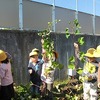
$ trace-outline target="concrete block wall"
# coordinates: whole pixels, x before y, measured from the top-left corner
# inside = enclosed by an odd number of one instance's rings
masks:
[[[12,55],[12,69],[13,73],[14,81],[16,84],[20,84],[22,83],[24,84],[28,82],[29,80],[29,76],[27,71],[27,67],[29,58],[29,56],[28,56],[32,49],[35,47],[39,49],[40,49],[40,53],[41,51],[41,37],[38,36],[37,32],[33,31],[27,31],[9,30],[0,30],[0,49],[2,49],[8,52]],[[85,44],[81,47],[80,48],[81,51],[86,52],[87,49],[91,47],[95,47],[100,44],[100,40],[99,42],[100,36],[86,35],[80,35],[76,36],[72,35],[67,39],[65,36],[65,34],[59,33],[52,33],[51,35],[51,39],[53,39],[55,43],[55,49],[58,53],[59,55],[58,62],[64,65],[64,68],[61,70],[57,70],[55,74],[55,79],[66,79],[67,77],[67,69],[68,61],[69,57],[74,55],[74,51],[73,44],[78,38],[79,37],[83,36],[85,40]],[[41,53],[40,55],[41,58]]]

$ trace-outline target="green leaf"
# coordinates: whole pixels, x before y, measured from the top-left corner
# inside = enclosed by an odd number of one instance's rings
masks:
[[[76,72],[81,75],[82,75],[83,71],[83,69],[82,68],[78,68]]]
[[[76,35],[80,34],[80,30],[78,29],[76,29],[75,33]]]
[[[78,43],[81,45],[85,44],[84,43],[84,37],[80,37],[79,39],[78,37]]]
[[[78,29],[81,28],[79,23],[77,19],[76,20],[75,18],[74,23],[77,29],[78,27]]]
[[[70,36],[69,30],[70,29],[66,28],[66,38],[68,39]]]
[[[85,60],[85,56],[84,58],[85,55],[84,52],[79,52],[79,56],[82,63],[83,62],[84,64]]]
[[[75,62],[75,58],[76,57],[72,56],[69,58],[69,62],[72,62],[70,63]]]
[[[64,66],[61,64],[55,61],[53,62],[52,63],[53,67],[55,68],[62,69]]]
[[[69,69],[75,69],[75,64],[74,63],[70,63],[68,66]]]

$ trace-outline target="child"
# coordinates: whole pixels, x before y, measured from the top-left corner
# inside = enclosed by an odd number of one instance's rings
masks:
[[[97,92],[97,73],[98,67],[96,66],[98,63],[95,59],[94,54],[93,54],[95,50],[94,48],[89,48],[86,53],[85,56],[86,58],[83,70],[83,77],[85,77],[85,79],[83,83],[83,93],[84,91],[83,96],[84,100],[97,100],[98,97]],[[79,54],[78,46],[75,42],[74,46],[77,53],[75,53],[79,55],[78,52]],[[78,55],[77,57],[79,57]]]
[[[42,52],[43,58],[44,64],[43,62],[42,68],[41,79],[45,88],[44,89],[44,94],[46,94],[46,93],[50,95],[53,95],[51,94],[50,93],[51,92],[53,88],[54,76],[55,69],[51,67],[52,69],[51,71],[50,66],[50,60],[48,56],[47,55],[46,51],[44,49]],[[52,62],[53,61],[55,61],[56,60],[58,56],[56,52],[53,52]],[[50,70],[49,71],[49,69],[50,69]],[[48,92],[49,91],[49,94]]]
[[[1,85],[1,95],[0,100],[11,100],[12,97],[14,97],[14,92],[13,83],[13,79],[11,70],[11,66],[10,61],[5,51],[1,50],[0,51],[0,71]]]
[[[100,46],[99,44],[94,52],[94,55],[97,59],[99,63],[99,64],[98,67],[99,65],[98,72],[98,86],[100,89]]]
[[[38,60],[39,53],[38,52],[33,50],[32,52],[31,50],[31,53],[29,55],[30,58],[28,66],[28,71],[30,75],[30,80],[33,84],[32,87],[33,97],[34,97],[38,94],[40,94],[40,89],[41,81],[40,74],[41,76],[42,63],[43,63],[39,58]]]

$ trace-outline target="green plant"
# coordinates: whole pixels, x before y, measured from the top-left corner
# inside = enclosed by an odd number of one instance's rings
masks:
[[[72,26],[71,27],[72,32],[69,32],[69,30],[67,27],[66,29],[65,33],[66,31],[66,38],[68,39],[72,33],[74,35],[74,37],[80,34],[81,32],[80,33],[80,28],[81,28],[79,23],[77,19],[73,20],[75,21],[68,23]],[[77,74],[81,77],[82,77],[83,69],[79,67],[78,69],[76,64],[77,62],[76,61],[77,57],[76,59],[75,56],[71,56],[69,59],[69,61],[68,68],[74,70],[76,70]],[[77,94],[72,95],[71,98],[67,93],[66,97],[71,100],[80,100],[81,97]],[[81,46],[84,45],[85,41],[84,43],[84,36],[83,38],[82,36],[78,38],[77,41],[74,41]],[[79,54],[79,58],[83,64],[84,60],[85,62],[84,57],[84,52],[79,52],[78,50]],[[76,91],[77,92],[81,91],[83,87],[82,88],[82,84],[81,86],[77,85],[76,84],[74,88]],[[83,79],[83,78],[79,79],[78,79],[81,83]],[[71,91],[72,93],[72,90]]]
[[[54,41],[50,38],[51,30],[52,23],[48,22],[48,28],[45,30],[38,33],[39,37],[40,35],[42,39],[41,38],[42,48],[46,50],[46,55],[49,59],[49,66],[48,70],[51,71],[49,70],[54,70],[55,68],[62,69],[63,67],[63,65],[56,61],[53,61],[52,57],[53,59],[53,52],[55,51],[54,48]],[[57,21],[56,19],[56,23],[60,21],[59,20]]]
[[[15,92],[15,100],[32,100],[32,95],[31,97],[32,94],[30,90],[31,84],[31,83],[26,84],[28,85],[22,85],[22,84],[18,86],[14,86]]]
[[[81,33],[80,30],[81,27],[77,19],[76,19],[68,24],[72,25],[71,26],[72,32],[71,31],[70,33],[68,28],[67,27],[65,33],[66,31],[66,36],[67,40],[70,36],[70,34],[73,34],[75,36],[80,34]],[[70,69],[74,69],[72,70],[76,69],[77,71],[76,67],[75,62],[76,64],[75,60],[75,56],[71,56],[69,59],[69,63],[68,68]],[[84,45],[84,37],[80,37],[76,40],[78,41],[74,41],[76,42],[80,45]],[[79,52],[79,56],[82,62],[84,62],[84,53],[83,52]]]

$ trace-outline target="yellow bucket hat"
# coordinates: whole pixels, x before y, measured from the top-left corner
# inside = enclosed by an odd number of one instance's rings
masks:
[[[33,51],[31,52],[35,52],[35,51],[39,53],[39,49],[35,48],[31,50]]]
[[[4,61],[7,57],[6,53],[2,50],[0,50],[0,61]]]
[[[98,46],[97,46],[96,50],[94,52],[94,57],[100,57],[100,45]]]
[[[38,52],[34,51],[32,51],[31,53],[30,51],[29,57],[36,55],[38,56]]]
[[[89,48],[86,53],[85,56],[88,57],[94,57],[94,53],[95,49],[93,48]]]

